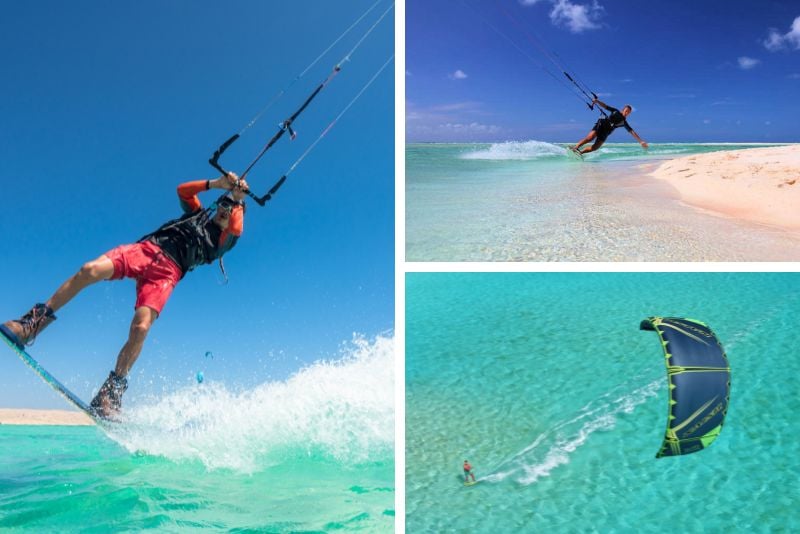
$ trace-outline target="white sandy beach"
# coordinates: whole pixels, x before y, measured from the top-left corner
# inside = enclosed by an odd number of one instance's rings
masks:
[[[77,426],[94,425],[92,419],[83,413],[75,411],[55,410],[11,409],[0,409],[0,424],[5,425],[44,425]]]
[[[800,231],[800,145],[795,145],[726,151],[682,157],[665,162],[652,173],[654,177],[664,180],[677,189],[682,201],[689,205],[748,222],[767,224],[794,232]]]

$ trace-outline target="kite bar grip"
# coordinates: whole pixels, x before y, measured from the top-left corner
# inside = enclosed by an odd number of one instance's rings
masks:
[[[263,197],[258,197],[253,194],[248,190],[248,195],[252,198],[261,206],[265,206],[266,202],[270,200],[273,196],[283,184],[286,180],[287,176],[283,175]]]
[[[227,174],[227,171],[219,165],[218,161],[221,155],[226,151],[229,146],[239,138],[239,134],[237,133],[223,143],[214,153],[212,157],[208,160],[209,164],[218,170],[223,174]]]

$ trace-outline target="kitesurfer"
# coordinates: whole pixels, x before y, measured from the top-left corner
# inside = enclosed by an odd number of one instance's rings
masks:
[[[648,144],[631,128],[626,119],[632,113],[632,107],[626,104],[621,111],[606,104],[595,98],[592,101],[592,106],[597,105],[611,112],[609,116],[601,117],[595,124],[587,136],[574,146],[569,149],[580,154],[585,154],[599,149],[604,143],[608,137],[616,128],[623,127],[637,140],[644,149],[648,149]],[[581,147],[594,140],[593,146],[581,150]]]
[[[163,225],[133,244],[121,245],[86,263],[71,277],[61,285],[47,302],[37,304],[20,319],[7,321],[0,328],[4,334],[21,348],[32,343],[36,336],[56,319],[55,313],[86,287],[101,280],[135,279],[137,296],[128,338],[117,357],[116,366],[91,402],[91,406],[98,416],[111,419],[118,414],[121,407],[121,398],[128,386],[126,377],[140,353],[146,337],[153,323],[158,317],[175,286],[187,272],[202,264],[207,264],[219,259],[235,245],[243,230],[244,198],[248,190],[247,182],[230,172],[212,180],[189,181],[178,186],[177,191],[184,215]],[[217,200],[212,208],[204,209],[197,194],[210,189],[220,189],[228,191]]]
[[[470,463],[465,459],[463,466],[464,473],[465,483],[469,482],[469,477],[471,477],[473,482],[475,482],[475,477],[473,473],[472,472],[472,467]]]

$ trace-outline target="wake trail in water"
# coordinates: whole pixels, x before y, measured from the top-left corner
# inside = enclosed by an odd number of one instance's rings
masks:
[[[637,387],[628,393],[623,393],[644,378],[644,374],[640,374],[620,384],[598,398],[588,403],[572,418],[558,423],[538,436],[532,443],[511,457],[503,461],[488,475],[482,479],[491,482],[499,482],[515,475],[518,482],[524,485],[535,483],[540,477],[548,476],[553,469],[569,462],[569,456],[585,443],[594,432],[614,429],[619,414],[631,414],[637,407],[658,394],[658,390],[664,386],[663,379],[653,380],[643,386]]]

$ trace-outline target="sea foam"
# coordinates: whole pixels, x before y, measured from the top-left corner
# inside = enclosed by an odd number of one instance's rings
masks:
[[[461,159],[477,160],[496,160],[500,161],[511,160],[535,160],[545,158],[558,157],[562,157],[566,155],[566,149],[557,145],[545,142],[532,140],[523,142],[511,141],[491,144],[488,148],[466,153],[461,155]]]
[[[380,336],[370,342],[358,336],[343,349],[342,357],[335,361],[318,361],[302,369],[285,381],[266,382],[249,390],[234,391],[224,384],[208,381],[201,385],[185,387],[154,401],[133,406],[126,411],[124,425],[111,432],[111,437],[132,452],[157,455],[178,461],[200,460],[207,468],[228,468],[248,473],[301,458],[310,458],[350,465],[366,462],[392,460],[394,439],[394,378],[393,337]]]

